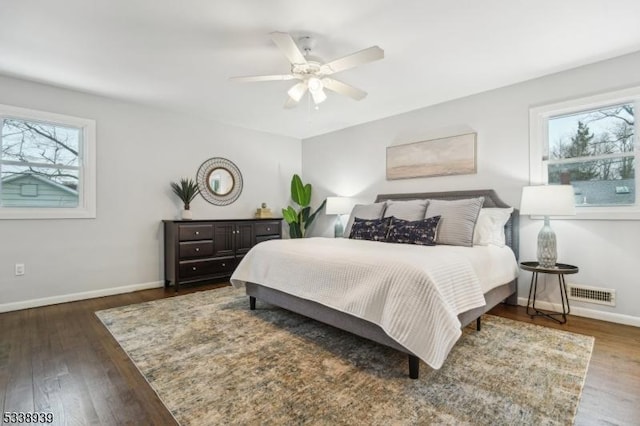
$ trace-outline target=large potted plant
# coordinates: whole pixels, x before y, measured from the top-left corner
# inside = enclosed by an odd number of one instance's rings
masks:
[[[285,220],[289,225],[289,233],[291,238],[304,238],[307,229],[313,221],[320,210],[325,206],[326,200],[324,200],[318,208],[312,214],[310,208],[312,188],[311,184],[304,185],[299,175],[294,174],[291,183],[291,198],[294,203],[298,205],[298,209],[290,205],[286,209],[282,209],[283,216]]]
[[[193,200],[200,192],[197,183],[193,180],[189,178],[185,179],[181,179],[179,183],[171,182],[171,187],[173,191],[180,199],[183,203],[182,219],[188,220],[192,219],[192,213],[190,210],[190,204]]]

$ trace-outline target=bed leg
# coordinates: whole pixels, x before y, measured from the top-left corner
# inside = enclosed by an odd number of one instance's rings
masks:
[[[481,317],[478,317],[476,320],[476,327],[477,331],[481,331]]]
[[[256,306],[256,298],[252,296],[249,296],[250,306],[250,310],[255,310]]]
[[[418,379],[419,377],[419,359],[417,356],[413,355],[408,355],[409,367],[409,375],[411,379]]]

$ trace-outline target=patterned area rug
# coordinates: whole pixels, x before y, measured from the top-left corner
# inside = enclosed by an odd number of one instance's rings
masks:
[[[295,314],[258,302],[257,310],[250,312],[245,294],[229,287],[96,312],[101,319],[181,425],[252,424],[380,424],[473,424],[510,425],[571,424],[575,415],[593,346],[594,338],[492,316],[485,314],[481,333],[467,326],[441,370],[433,370],[421,362],[420,379],[409,380],[406,355]]]

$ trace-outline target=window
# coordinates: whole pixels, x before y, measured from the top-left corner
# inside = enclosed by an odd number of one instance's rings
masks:
[[[95,218],[95,122],[91,120],[2,105],[0,106],[0,219],[84,218]]]
[[[638,150],[636,114],[640,106],[640,88],[637,88],[534,108],[530,112],[530,179],[532,184],[572,184],[574,191],[578,218],[611,219],[640,219],[640,203],[637,195],[636,172]]]

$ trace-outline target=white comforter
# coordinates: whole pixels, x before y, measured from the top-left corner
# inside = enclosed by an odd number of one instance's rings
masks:
[[[472,254],[476,248],[440,246],[429,247],[403,244],[395,244],[339,238],[307,238],[301,239],[267,241],[257,245],[244,257],[231,277],[233,287],[240,288],[247,282],[252,282],[316,302],[377,324],[393,339],[434,368],[440,368],[454,344],[461,335],[461,325],[457,317],[459,313],[486,305],[482,292],[489,290],[480,283],[479,274],[475,271],[481,263]],[[513,264],[506,269],[518,271],[512,252]],[[486,247],[479,247],[486,257]],[[507,279],[494,285],[506,283]]]

